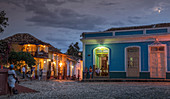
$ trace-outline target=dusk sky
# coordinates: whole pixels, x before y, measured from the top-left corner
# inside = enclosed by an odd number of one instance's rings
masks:
[[[118,27],[133,26],[146,25],[160,23],[170,23],[170,0],[0,0],[0,11],[4,10],[6,12],[9,19],[9,25],[0,37],[3,38],[18,33],[29,33],[39,39],[43,41],[51,44],[59,49],[63,49],[60,51],[65,52],[68,48],[68,47],[72,42],[74,43],[78,41],[82,51],[82,44],[80,40],[81,39],[80,35],[84,32],[103,31],[112,27]]]

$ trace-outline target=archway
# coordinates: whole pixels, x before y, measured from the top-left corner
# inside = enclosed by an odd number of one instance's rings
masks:
[[[93,65],[94,71],[94,76],[108,76],[109,74],[109,48],[105,47],[98,47],[94,49],[93,52],[93,64],[94,66]]]

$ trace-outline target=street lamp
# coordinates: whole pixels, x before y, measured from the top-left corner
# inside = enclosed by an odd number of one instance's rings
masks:
[[[61,79],[61,69],[62,63],[59,63],[60,68],[59,69],[59,79]]]

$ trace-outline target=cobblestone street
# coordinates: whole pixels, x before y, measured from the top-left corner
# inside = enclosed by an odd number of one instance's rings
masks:
[[[120,98],[125,99],[158,99],[163,98],[165,99],[170,98],[170,82],[83,82],[65,81],[61,81],[58,80],[54,81],[29,81],[21,82],[20,86],[21,85],[35,90],[39,92],[31,93],[23,93],[9,97],[12,99],[48,99],[46,98],[55,99],[122,99]],[[7,98],[7,96],[0,96],[0,98]]]

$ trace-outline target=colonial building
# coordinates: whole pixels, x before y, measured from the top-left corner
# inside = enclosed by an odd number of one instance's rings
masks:
[[[38,76],[39,74],[39,70],[42,69],[43,69],[43,76],[47,78],[53,77],[62,79],[66,79],[69,76],[73,76],[72,72],[75,67],[77,63],[78,62],[74,59],[70,58],[71,56],[64,54],[59,50],[50,44],[42,41],[27,33],[21,33],[5,38],[4,41],[8,42],[11,50],[18,52],[22,51],[24,52],[28,52],[33,56],[36,61],[36,65],[32,67],[36,68],[35,69],[35,76]]]
[[[127,27],[117,28],[112,28],[102,32],[86,32],[82,34],[82,38],[81,40],[83,43],[83,61],[84,71],[86,67],[89,69],[90,65],[93,69],[93,78],[97,77],[98,78],[102,77],[111,78],[133,78],[150,79],[155,78],[166,79],[170,79],[170,27],[170,23],[165,23],[161,24],[158,24],[142,26]]]

